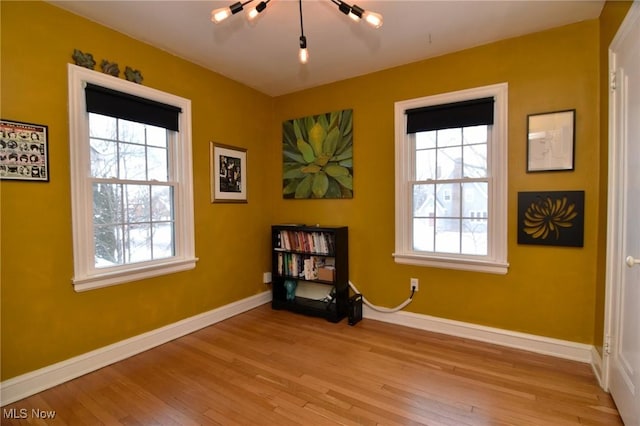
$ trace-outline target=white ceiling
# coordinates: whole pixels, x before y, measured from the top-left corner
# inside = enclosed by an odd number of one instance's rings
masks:
[[[302,4],[305,35],[308,41],[309,63],[301,66],[297,59],[300,31],[299,4],[297,0],[272,0],[255,23],[249,25],[243,13],[252,5],[245,6],[245,10],[218,24],[210,22],[210,10],[229,5],[235,1],[122,1],[74,1],[54,0],[49,2],[254,88],[268,95],[276,96],[488,43],[499,40],[598,17],[605,0],[590,1],[584,0],[556,1],[525,0],[497,1],[357,0],[357,6],[383,14],[384,25],[376,30],[362,22],[356,23],[340,12],[331,0],[304,0]],[[76,48],[83,50],[81,43]]]

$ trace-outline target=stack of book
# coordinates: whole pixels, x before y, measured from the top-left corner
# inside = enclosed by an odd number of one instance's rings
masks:
[[[319,256],[310,256],[298,253],[280,252],[278,255],[278,274],[282,276],[286,276],[298,278],[302,278],[306,280],[314,280],[333,281],[335,268],[335,259]]]
[[[333,234],[325,232],[313,232],[284,230],[280,230],[277,243],[277,248],[308,253],[329,254],[334,252],[334,239]]]

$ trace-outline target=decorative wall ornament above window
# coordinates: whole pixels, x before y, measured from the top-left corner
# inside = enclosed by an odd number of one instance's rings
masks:
[[[86,53],[74,48],[72,55],[75,64],[82,67],[92,70],[95,68],[96,62],[91,53]],[[116,77],[119,77],[120,73],[120,69],[117,63],[103,59],[100,64],[100,68],[103,73]],[[124,78],[129,81],[142,85],[143,77],[139,70],[126,66],[124,73]]]
[[[377,13],[365,10],[355,4],[352,6],[341,0],[328,0],[338,6],[339,11],[340,11],[357,22],[363,20],[373,27],[378,28],[382,26],[383,20],[382,15]],[[243,10],[245,6],[253,2],[255,0],[245,0],[247,1],[234,3],[227,7],[216,9],[211,12],[211,21],[217,24],[225,20],[230,16]],[[302,0],[298,0],[299,6],[300,26],[301,34],[299,40],[299,59],[302,64],[307,64],[309,57],[307,46],[307,40],[304,32],[302,6]],[[271,0],[262,0],[254,7],[247,11],[247,19],[251,21],[255,19],[266,9],[267,5]]]

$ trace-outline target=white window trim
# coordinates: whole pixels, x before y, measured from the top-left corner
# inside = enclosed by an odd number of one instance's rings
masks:
[[[72,280],[74,290],[78,292],[193,269],[198,259],[195,256],[191,132],[191,101],[180,97],[71,64],[68,64],[68,80],[71,186],[74,261],[74,276]],[[85,87],[88,82],[104,87],[182,108],[179,117],[179,125],[180,131],[175,142],[175,177],[180,187],[175,196],[175,256],[171,258],[107,268],[95,268],[93,261],[94,245],[93,239],[92,202],[90,182],[89,142],[88,114],[86,110]]]
[[[508,163],[507,159],[508,97],[508,83],[492,85],[398,102],[395,103],[395,192],[395,251],[393,255],[396,263],[501,274],[506,274],[508,270],[507,253],[507,205],[508,201],[507,192]],[[416,108],[482,98],[494,96],[495,102],[493,133],[493,140],[489,148],[488,159],[492,173],[490,180],[491,201],[489,223],[498,228],[488,232],[489,252],[487,256],[450,255],[446,254],[417,252],[412,249],[412,197],[410,189],[410,183],[413,167],[412,161],[413,155],[411,151],[413,147],[406,143],[406,110]]]

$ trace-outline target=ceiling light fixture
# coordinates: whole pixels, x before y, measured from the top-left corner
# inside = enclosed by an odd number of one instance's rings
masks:
[[[363,20],[373,27],[378,28],[382,26],[383,22],[382,15],[377,13],[365,10],[355,4],[352,6],[341,0],[328,0],[338,6],[338,10],[357,22]],[[247,1],[234,3],[227,7],[216,9],[211,12],[211,21],[217,24],[225,20],[230,16],[243,10],[243,7],[255,0],[245,0]],[[307,40],[304,34],[303,23],[302,4],[302,0],[298,0],[299,4],[300,24],[301,34],[299,40],[299,59],[302,64],[307,64],[309,57],[307,46]],[[247,17],[249,21],[253,21],[258,17],[260,13],[266,9],[267,5],[271,0],[262,0],[253,8],[247,12]]]
[[[307,48],[307,42],[306,38],[304,34],[303,22],[302,5],[302,0],[299,0],[299,7],[300,23],[301,35],[299,41],[300,41],[299,60],[301,64],[305,64],[308,62],[309,56]]]

